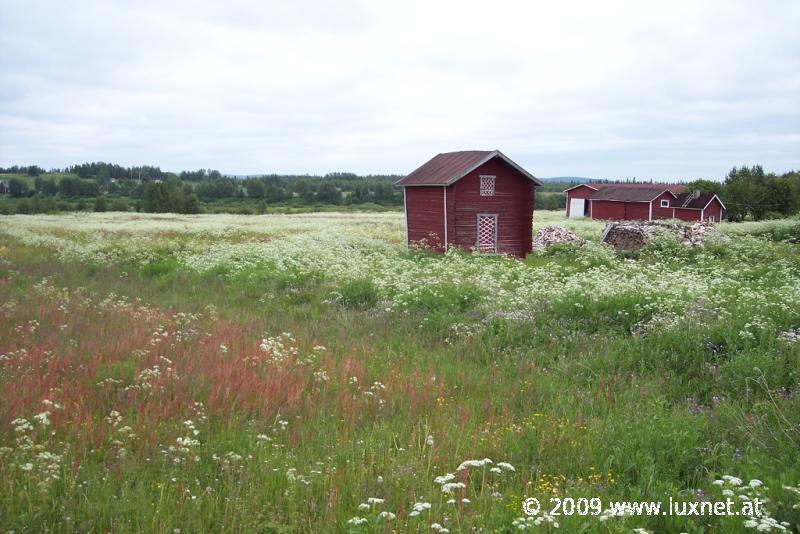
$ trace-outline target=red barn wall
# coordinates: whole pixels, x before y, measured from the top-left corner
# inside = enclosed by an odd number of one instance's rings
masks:
[[[670,192],[666,191],[653,200],[653,219],[668,219],[673,217],[673,210],[675,198]],[[661,200],[669,200],[669,208],[661,208]]]
[[[676,208],[675,211],[674,217],[681,220],[688,221],[700,221],[700,210],[691,209],[683,208]]]
[[[570,199],[575,198],[581,198],[585,199],[590,197],[593,193],[597,192],[595,190],[585,185],[580,185],[571,190],[567,191],[566,208],[566,216],[569,217],[570,213]],[[585,202],[585,215],[589,215],[589,202]]]
[[[593,219],[616,220],[623,220],[625,217],[625,203],[621,202],[600,200],[593,200],[591,203],[591,216]]]
[[[650,214],[650,204],[643,202],[625,202],[625,220],[649,220]]]
[[[448,218],[452,218],[454,231],[449,237],[450,242],[460,247],[471,248],[476,246],[477,236],[477,214],[497,214],[497,238],[498,252],[523,256],[532,250],[532,225],[534,194],[534,183],[499,158],[495,158],[466,175],[448,188],[448,204],[452,196],[454,205],[452,211],[448,205]],[[480,196],[479,175],[495,175],[495,196]]]
[[[708,220],[710,216],[714,216],[714,221],[717,222],[721,221],[723,209],[722,211],[722,206],[717,198],[713,198],[709,205],[704,209],[703,214],[703,220]]]
[[[602,200],[592,200],[591,215],[593,219],[614,220],[648,220],[649,216],[649,202],[629,202]]]
[[[439,250],[444,250],[445,235],[444,230],[444,187],[430,186],[420,186],[418,187],[405,187],[408,239],[410,243],[426,239],[431,246],[440,244]]]

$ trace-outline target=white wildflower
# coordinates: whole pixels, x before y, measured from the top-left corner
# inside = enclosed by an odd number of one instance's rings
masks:
[[[455,479],[455,474],[448,473],[448,474],[436,477],[433,482],[441,485],[451,480]]]
[[[446,483],[442,485],[441,490],[444,493],[451,493],[455,489],[462,489],[466,487],[464,483],[460,482],[452,482],[450,483]]]
[[[491,459],[485,458],[481,460],[468,460],[461,463],[457,469],[459,471],[473,467],[482,467],[493,463]]]

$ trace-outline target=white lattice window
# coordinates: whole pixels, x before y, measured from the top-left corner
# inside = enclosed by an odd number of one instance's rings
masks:
[[[478,215],[477,226],[477,247],[480,252],[496,252],[497,246],[497,215]]]
[[[669,206],[669,200],[667,199],[662,199],[660,204],[662,208],[668,208]]]
[[[496,176],[488,176],[480,175],[480,196],[495,196],[495,186]]]

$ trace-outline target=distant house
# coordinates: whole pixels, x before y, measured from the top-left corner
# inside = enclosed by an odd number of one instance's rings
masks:
[[[697,191],[686,193],[679,194],[673,205],[673,218],[689,221],[703,221],[716,222],[721,221],[724,213],[725,207],[718,195],[711,193],[705,193]]]
[[[403,188],[408,243],[423,242],[442,252],[454,246],[490,253],[505,253],[523,257],[532,250],[532,225],[535,185],[542,185],[539,180],[499,151],[468,151],[441,153],[396,183]]]
[[[649,220],[673,218],[690,221],[706,221],[715,222],[721,220],[725,206],[715,193],[686,192],[684,186],[675,184],[611,184],[581,184],[565,190],[567,196],[566,207],[566,215],[570,218],[579,218],[586,217],[605,220]]]

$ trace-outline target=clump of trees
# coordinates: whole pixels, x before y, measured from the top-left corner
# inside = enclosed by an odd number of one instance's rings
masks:
[[[151,182],[147,185],[142,203],[143,211],[154,213],[178,213],[195,214],[200,212],[200,205],[198,197],[189,186],[170,181],[171,182]]]
[[[726,176],[723,182],[707,180],[698,180],[685,184],[690,189],[697,189],[718,194],[726,207],[726,218],[734,222],[786,217],[800,212],[800,172],[792,171],[780,175],[773,173],[765,173],[761,165],[734,167]]]

